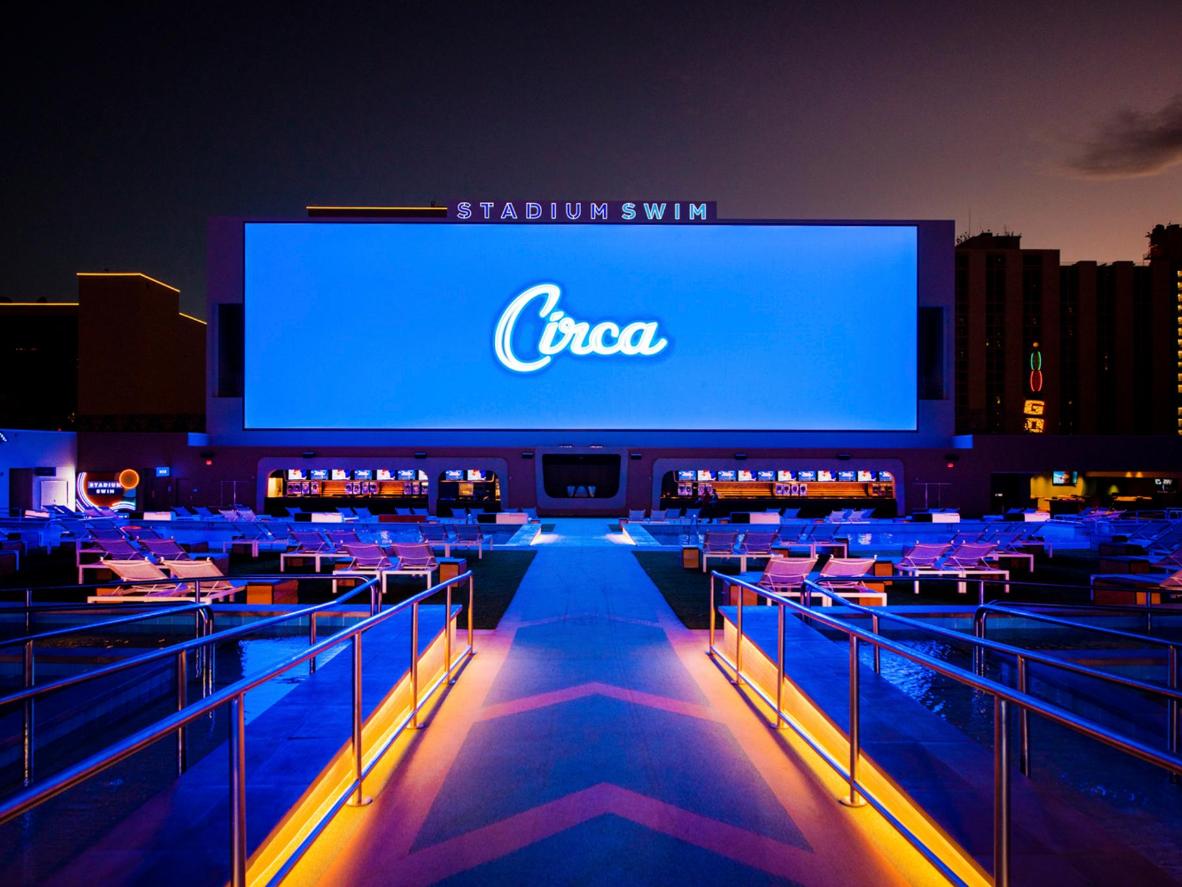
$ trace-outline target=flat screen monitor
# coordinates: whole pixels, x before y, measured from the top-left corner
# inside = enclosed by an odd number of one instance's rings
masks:
[[[677,470],[677,480],[680,482],[692,482],[696,480],[696,471],[692,470]]]
[[[755,476],[754,472],[750,470],[740,469],[738,472],[738,481],[743,482],[752,482],[755,480]]]
[[[329,469],[315,468],[308,471],[308,477],[314,480],[327,480],[329,477]]]
[[[1059,486],[1074,486],[1078,481],[1078,471],[1065,471],[1057,470],[1052,472],[1052,485]]]
[[[756,475],[759,482],[772,482],[776,480],[776,472],[773,470],[757,470]]]
[[[894,476],[892,472],[888,471],[878,471],[878,481],[881,483],[894,483]]]
[[[353,478],[356,480],[363,480],[365,481],[372,480],[373,476],[373,469],[353,469]]]
[[[397,472],[397,479],[403,481],[410,481],[417,480],[417,471],[414,469],[399,469]]]
[[[307,476],[304,469],[288,468],[286,475],[288,481],[297,480],[304,480]]]
[[[836,475],[838,482],[854,482],[856,477],[856,472],[853,470],[839,470]]]
[[[737,480],[737,470],[725,469],[717,471],[717,480],[719,481],[732,482]]]
[[[331,479],[335,481],[341,481],[349,479],[349,474],[348,470],[337,468],[333,468],[331,471]]]
[[[782,469],[777,471],[776,481],[781,482],[793,482],[796,478],[796,473],[790,470],[784,470]]]
[[[703,469],[698,469],[696,473],[696,479],[700,482],[707,482],[715,480],[715,473],[713,470]]]
[[[394,479],[391,470],[387,469],[377,469],[376,476],[377,480],[382,481],[388,481]]]
[[[875,481],[875,475],[873,471],[859,469],[857,472],[857,482],[869,483]]]
[[[488,480],[488,473],[481,469],[468,469],[466,473],[467,480],[473,482],[482,482]]]
[[[394,221],[314,220],[293,222],[245,222],[243,238],[244,367],[243,426],[248,429],[431,430],[916,431],[918,280],[931,278],[916,224],[897,223],[477,224]],[[402,330],[449,330],[446,349],[430,334],[400,336],[395,347],[373,347],[373,323],[324,323],[327,317],[387,319],[393,311]],[[718,371],[739,354],[749,375],[792,379],[795,389],[809,392],[786,409],[779,385],[750,385],[737,395],[733,374]],[[869,317],[877,341],[891,343],[890,360],[865,359]],[[481,396],[456,398],[458,386]],[[315,342],[317,360],[307,360],[309,342]],[[551,318],[561,310],[566,327]]]
[[[821,469],[816,471],[816,482],[832,482],[834,479],[834,474],[831,470]]]
[[[797,480],[804,482],[815,482],[818,478],[818,472],[815,470],[802,470],[797,472]]]
[[[444,479],[447,481],[464,481],[465,471],[458,469],[450,469],[444,471]]]

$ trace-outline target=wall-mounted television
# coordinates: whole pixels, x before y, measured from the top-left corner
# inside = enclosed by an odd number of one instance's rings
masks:
[[[755,475],[753,471],[744,469],[738,469],[738,482],[753,482],[755,479]]]
[[[292,481],[305,480],[307,476],[303,469],[293,468],[288,468],[286,474],[286,479]]]
[[[1053,486],[1073,486],[1077,484],[1078,480],[1078,471],[1053,470],[1051,481]]]
[[[376,479],[380,481],[388,481],[393,479],[393,475],[391,469],[377,469],[376,474]]]
[[[821,482],[830,482],[834,481],[834,474],[831,470],[825,469],[819,469],[816,473],[816,481]]]
[[[331,479],[335,481],[341,481],[350,479],[348,470],[339,468],[333,468],[331,471]]]
[[[796,472],[789,470],[784,470],[782,469],[777,471],[776,481],[783,483],[789,483],[796,480]]]
[[[397,479],[401,481],[410,481],[417,480],[417,471],[414,469],[399,469],[397,472]]]
[[[875,481],[875,475],[873,471],[859,469],[857,472],[857,482],[870,483]]]
[[[818,478],[818,472],[815,470],[801,470],[797,472],[797,480],[803,482],[815,482]]]
[[[449,469],[444,471],[444,481],[463,481],[465,476],[464,470],[460,469]]]
[[[857,476],[855,470],[838,470],[836,475],[838,482],[854,482]]]
[[[676,473],[678,482],[692,482],[696,480],[696,471],[691,469],[689,470],[679,470]]]
[[[733,469],[724,469],[717,472],[717,480],[725,482],[734,482],[737,478],[737,471]]]
[[[698,469],[696,473],[696,479],[700,482],[709,482],[715,480],[715,473],[713,470],[705,469]]]
[[[311,479],[323,481],[329,479],[329,473],[328,469],[318,468],[309,469],[308,475]]]
[[[353,469],[353,479],[367,481],[373,479],[373,469]]]
[[[759,482],[772,482],[776,480],[776,472],[773,470],[768,470],[757,470],[756,475]]]

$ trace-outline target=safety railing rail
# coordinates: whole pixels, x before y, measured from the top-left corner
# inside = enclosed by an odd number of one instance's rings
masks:
[[[1166,744],[1170,752],[1177,755],[1179,748],[1179,732],[1178,713],[1182,695],[1175,681],[1166,686],[1098,669],[1055,656],[989,639],[976,633],[972,635],[941,627],[894,612],[859,605],[848,599],[835,594],[822,584],[810,579],[806,581],[806,604],[811,603],[811,595],[814,591],[845,608],[871,618],[873,632],[878,633],[881,619],[908,626],[974,648],[974,667],[978,674],[984,674],[986,651],[1014,657],[1017,689],[1026,693],[1028,686],[1028,665],[1034,663],[1102,682],[1119,686],[1163,699],[1167,709]],[[1029,726],[1027,715],[1023,710],[1020,714],[1020,770],[1025,775],[1030,775]],[[876,649],[874,659],[874,672],[880,672],[880,655]],[[864,581],[871,581],[876,577],[862,577]],[[1177,659],[1171,662],[1177,672]]]
[[[474,584],[472,571],[467,571],[375,613],[259,674],[242,679],[176,712],[0,803],[0,826],[7,823],[171,734],[183,735],[185,726],[221,707],[229,706],[230,879],[232,887],[245,887],[247,870],[245,694],[346,642],[352,645],[352,711],[351,750],[353,778],[342,798],[332,805],[312,830],[315,835],[346,798],[351,805],[361,806],[371,802],[364,794],[364,779],[406,727],[419,728],[419,711],[441,685],[454,683],[460,665],[474,653]],[[362,637],[365,632],[409,609],[411,613],[410,670],[411,705],[409,713],[366,763],[362,746]],[[444,628],[444,673],[428,688],[419,687],[419,607],[422,602],[441,593],[446,593]],[[451,612],[453,586],[467,582],[467,643],[456,658],[452,649]]]
[[[141,666],[168,659],[176,662],[178,709],[185,705],[187,662],[189,651],[197,651],[203,671],[203,687],[208,680],[211,657],[202,654],[207,647],[257,632],[262,629],[307,617],[309,622],[309,644],[315,644],[317,634],[317,615],[323,611],[333,609],[365,592],[369,591],[369,609],[371,616],[380,610],[380,586],[376,577],[353,573],[300,576],[302,580],[321,581],[346,578],[360,580],[357,587],[329,601],[296,609],[219,632],[214,632],[213,609],[202,605],[200,610],[194,611],[203,628],[195,638],[126,658],[89,671],[61,678],[42,685],[36,685],[31,643],[27,643],[23,669],[23,688],[0,697],[0,713],[18,703],[23,705],[22,738],[23,783],[28,787],[35,777],[35,702],[40,697]],[[289,581],[290,575],[268,575],[234,578],[248,581]],[[158,579],[142,582],[119,582],[120,587],[159,585]],[[184,770],[184,742],[178,738],[178,770]],[[110,582],[83,587],[110,587]],[[315,658],[309,661],[313,671]]]
[[[174,605],[135,613],[96,622],[83,623],[26,635],[0,639],[0,649],[9,646],[34,643],[80,633],[100,631],[117,626],[161,617],[205,610],[210,606],[207,602],[179,605]]]
[[[1022,714],[1037,715],[1169,772],[1173,777],[1182,776],[1182,758],[1120,734],[1054,704],[930,656],[880,635],[876,630],[867,631],[844,620],[734,576],[712,571],[710,584],[708,654],[725,664],[733,672],[736,685],[746,685],[775,711],[775,728],[787,725],[848,783],[848,795],[841,801],[851,807],[868,801],[915,847],[953,881],[961,881],[950,868],[887,808],[858,778],[858,767],[862,756],[859,673],[859,643],[868,643],[878,652],[887,651],[977,691],[991,695],[994,700],[994,799],[993,880],[999,887],[1009,887],[1011,859],[1009,710],[1012,705]],[[848,762],[844,767],[784,711],[782,694],[785,675],[785,611],[849,637],[849,695]],[[744,678],[742,665],[744,593],[737,594],[735,660],[731,660],[717,644],[716,580],[737,586],[778,606],[775,698],[771,697],[755,681]],[[804,584],[812,592],[837,598],[810,578]],[[871,610],[837,597],[843,607]]]

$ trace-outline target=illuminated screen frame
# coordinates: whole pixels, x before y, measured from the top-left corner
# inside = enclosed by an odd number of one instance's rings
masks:
[[[475,432],[541,433],[548,432],[588,433],[593,429],[566,425],[529,427],[516,425],[498,426],[442,427],[395,425],[333,426],[281,425],[248,425],[246,419],[249,396],[251,349],[247,341],[243,357],[243,389],[240,401],[240,427],[243,432],[392,433],[443,433],[461,436]],[[914,314],[916,342],[918,347],[920,307],[926,303],[921,296],[932,243],[925,240],[924,226],[940,223],[911,220],[814,220],[724,219],[720,218],[683,227],[711,227],[868,228],[911,228],[913,233],[915,271],[911,309]],[[600,432],[647,434],[767,434],[800,436],[831,434],[907,435],[921,431],[920,370],[917,359],[914,374],[914,390],[912,394],[911,425],[887,428],[843,427],[836,428],[784,427],[705,427],[674,425],[650,427],[601,427]],[[244,330],[249,331],[250,302],[246,287],[246,229],[253,225],[324,225],[336,227],[370,225],[428,224],[462,226],[466,224],[449,220],[430,222],[384,219],[247,219],[239,220],[243,234],[240,262]],[[632,225],[621,223],[558,223],[544,226],[599,228],[658,227],[660,224]]]

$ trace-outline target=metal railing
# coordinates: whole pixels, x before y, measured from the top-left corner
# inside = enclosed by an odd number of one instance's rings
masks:
[[[228,780],[230,823],[230,882],[233,887],[245,886],[248,857],[246,825],[246,762],[245,697],[246,693],[348,642],[352,649],[352,685],[351,750],[353,778],[346,790],[314,825],[311,834],[296,851],[298,855],[345,802],[358,807],[371,802],[364,794],[364,780],[404,730],[420,728],[419,715],[422,708],[440,686],[454,684],[460,665],[474,654],[474,580],[470,570],[384,609],[378,610],[355,625],[347,627],[259,675],[243,679],[164,718],[0,804],[0,826],[7,823],[171,734],[183,735],[185,726],[225,705],[229,707]],[[409,677],[411,700],[410,712],[366,762],[362,741],[362,635],[408,609],[411,615],[411,641]],[[422,602],[441,593],[446,593],[444,625],[444,673],[428,688],[419,686],[419,607]],[[451,612],[453,586],[467,582],[467,643],[456,658],[452,649]],[[372,577],[353,593],[378,582]],[[295,859],[286,860],[283,872]],[[194,641],[179,646],[188,649]]]
[[[1094,668],[1029,649],[990,640],[975,632],[971,635],[945,628],[880,608],[865,607],[835,593],[813,580],[805,580],[805,606],[810,606],[813,591],[851,611],[871,618],[873,633],[878,634],[881,619],[917,629],[953,642],[973,646],[974,669],[978,675],[984,676],[986,651],[1014,657],[1017,690],[1024,693],[1028,690],[1028,665],[1035,663],[1164,699],[1167,711],[1166,743],[1170,754],[1177,754],[1179,747],[1178,710],[1182,695],[1175,683],[1166,687]],[[1026,711],[1019,711],[1020,752],[1019,759],[1021,773],[1030,776],[1029,721]],[[874,655],[874,672],[880,673],[880,654],[876,648]],[[860,577],[863,582],[890,577]],[[978,610],[989,605],[980,604]]]
[[[1023,715],[1034,714],[1176,775],[1182,775],[1182,759],[1121,735],[1058,706],[937,659],[831,615],[739,578],[711,571],[708,654],[731,669],[736,686],[745,685],[775,711],[775,728],[787,725],[847,782],[848,792],[842,803],[855,807],[867,802],[947,877],[958,883],[962,880],[859,779],[858,770],[862,754],[859,672],[859,644],[871,644],[877,653],[884,650],[975,690],[994,697],[993,811],[993,883],[1006,887],[1010,882],[1010,851],[1011,833],[1009,721],[1011,705]],[[847,635],[849,642],[849,697],[848,762],[843,766],[783,710],[783,686],[785,674],[784,621],[786,610],[804,620]],[[777,686],[773,697],[744,675],[742,666],[744,589],[778,607],[778,639],[776,655]],[[737,597],[735,657],[732,661],[716,643],[716,580],[741,589]],[[821,595],[836,596],[809,579],[804,588]],[[843,606],[869,611],[842,599]],[[963,639],[981,642],[972,636],[959,635]],[[879,582],[889,577],[865,577]]]
[[[205,615],[199,618],[204,632],[194,639],[127,658],[87,672],[62,678],[37,687],[30,650],[32,645],[26,644],[24,668],[24,687],[20,690],[0,697],[0,714],[12,705],[21,704],[23,708],[22,735],[23,784],[28,787],[35,778],[35,703],[40,697],[143,665],[168,659],[176,661],[177,710],[187,705],[187,664],[190,651],[194,652],[201,675],[203,693],[212,687],[212,656],[207,652],[209,646],[250,634],[271,626],[307,617],[309,622],[309,645],[316,644],[318,614],[368,591],[370,615],[380,611],[380,589],[376,578],[350,573],[319,576],[321,581],[344,578],[362,580],[358,587],[327,602],[300,608],[220,632],[214,633],[214,611],[205,603],[179,604],[171,612],[183,612],[191,608]],[[235,577],[235,581],[284,581],[292,578],[284,574],[248,577]],[[178,772],[184,772],[186,761],[183,732],[178,732]],[[160,584],[157,579],[141,582],[119,582],[120,587],[152,586]],[[110,582],[87,586],[67,586],[72,589],[110,587]],[[316,581],[317,575],[307,575],[302,579]],[[225,582],[223,577],[206,582]],[[309,667],[314,671],[314,657]],[[200,583],[199,578],[187,582]]]

